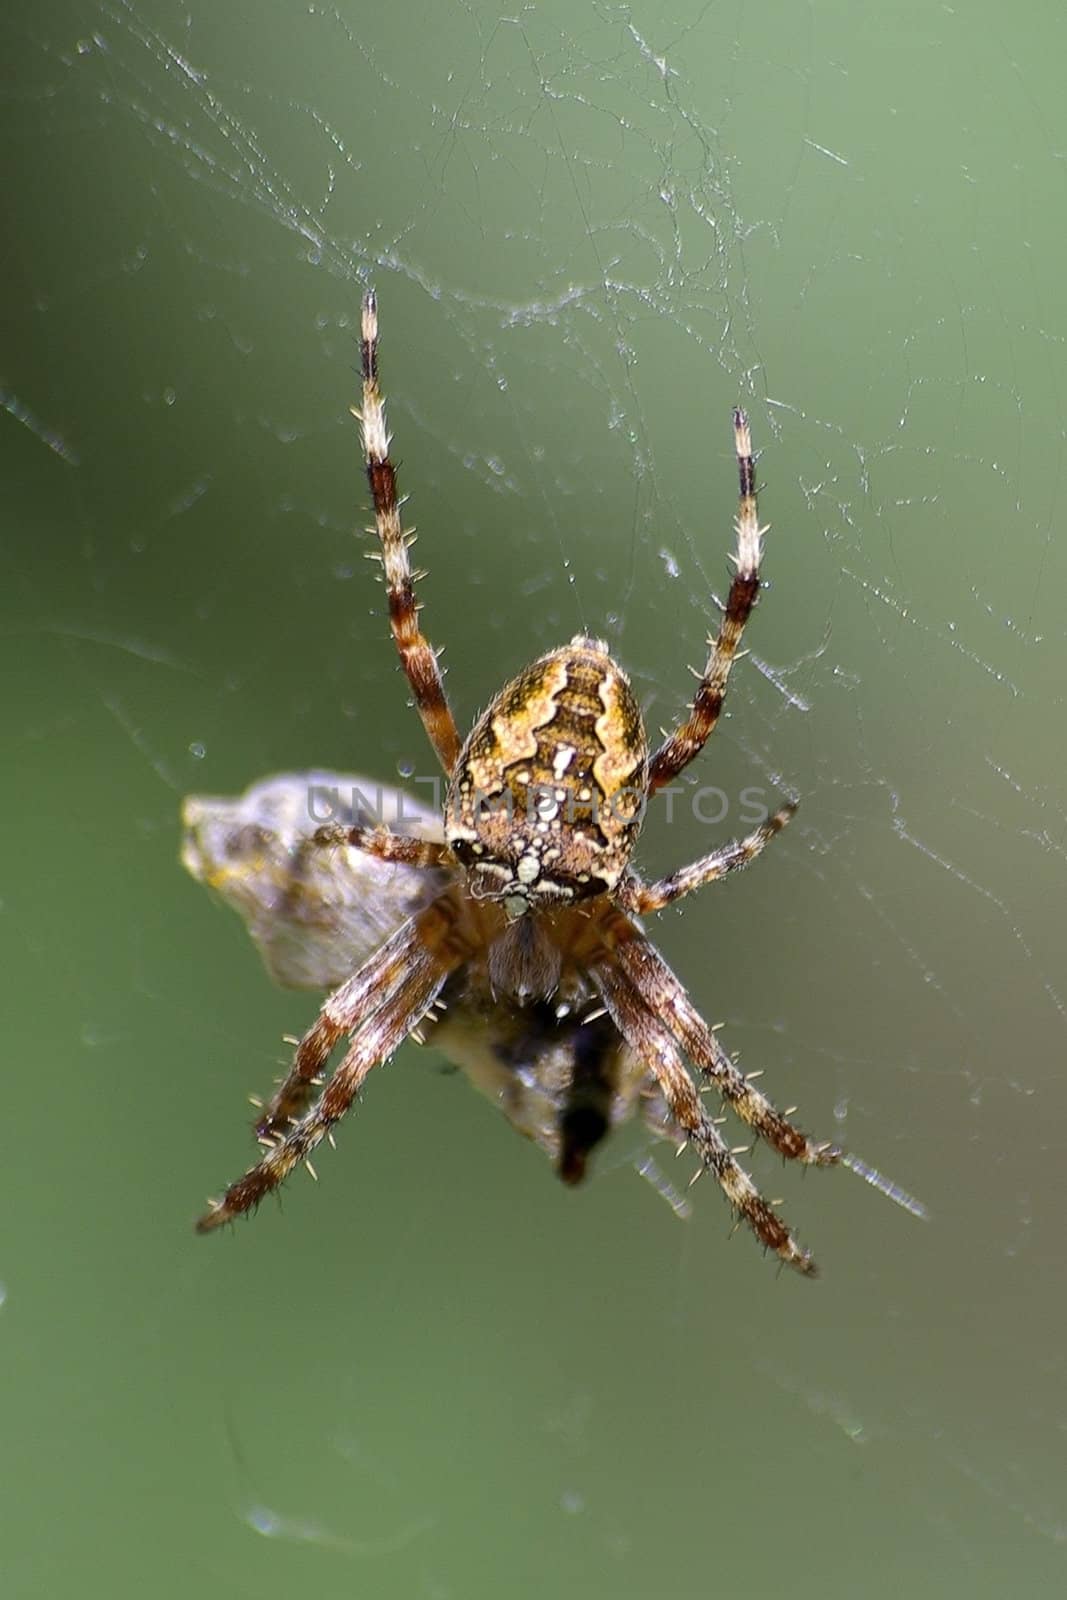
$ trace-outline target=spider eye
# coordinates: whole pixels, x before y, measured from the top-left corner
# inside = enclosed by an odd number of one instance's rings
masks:
[[[450,838],[449,843],[454,855],[461,866],[467,869],[471,868],[477,859],[480,847],[477,846],[475,841],[464,838]]]

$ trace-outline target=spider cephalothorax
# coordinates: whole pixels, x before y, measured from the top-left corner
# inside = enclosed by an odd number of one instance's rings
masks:
[[[658,1107],[663,1130],[695,1150],[702,1170],[712,1171],[736,1213],[781,1260],[810,1275],[814,1262],[739,1164],[697,1091],[686,1058],[738,1117],[780,1154],[808,1165],[848,1164],[914,1210],[916,1204],[834,1144],[810,1141],[739,1069],[635,920],[749,863],[788,821],[795,807],[786,804],[760,827],[655,883],[642,882],[629,861],[648,798],[685,770],[714,729],[745,624],[758,595],[762,538],[747,417],[733,413],[740,488],[735,567],[727,599],[689,714],[649,757],[641,715],[627,679],[602,642],[583,636],[537,659],[498,693],[462,744],[448,704],[436,654],[421,631],[377,371],[377,306],[369,292],[363,302],[361,427],[394,640],[420,716],[449,780],[441,835],[435,837],[336,822],[299,841],[298,852],[355,851],[384,867],[425,873],[425,893],[360,872],[357,882],[389,904],[388,933],[332,993],[298,1046],[292,1068],[256,1121],[264,1155],[199,1221],[206,1232],[253,1207],[331,1134],[373,1068],[426,1023],[439,1030],[454,1018],[454,1054],[488,1085],[497,1073],[502,1095],[527,1079],[538,1107],[512,1119],[554,1154],[562,1179],[578,1182],[590,1151],[640,1094]],[[256,882],[274,882],[277,830],[257,834],[268,866]],[[330,1055],[343,1037],[350,1043],[338,1068],[326,1079]]]

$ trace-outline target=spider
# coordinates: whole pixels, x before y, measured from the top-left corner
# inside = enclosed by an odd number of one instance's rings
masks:
[[[372,1070],[448,1005],[464,1019],[490,1018],[495,1041],[528,1035],[535,1063],[559,1043],[572,1068],[599,1024],[601,1061],[632,1061],[662,1107],[661,1120],[715,1177],[738,1218],[783,1262],[810,1276],[816,1264],[746,1173],[702,1100],[687,1059],[739,1119],[783,1156],[807,1166],[849,1165],[913,1210],[918,1205],[834,1143],[810,1140],[740,1071],[637,920],[750,863],[788,822],[796,807],[790,802],[747,837],[730,842],[660,881],[644,882],[630,863],[647,801],[690,765],[716,726],[742,633],[759,593],[762,542],[749,423],[743,410],[732,415],[740,488],[733,577],[723,614],[687,717],[651,753],[633,688],[603,641],[582,635],[536,659],[499,691],[462,742],[446,697],[437,655],[421,631],[409,550],[414,534],[403,528],[378,373],[377,297],[369,290],[362,299],[362,405],[353,411],[361,431],[393,638],[418,712],[447,777],[441,838],[372,827],[331,823],[312,836],[315,850],[361,852],[377,862],[428,874],[428,893],[327,999],[297,1047],[292,1068],[257,1118],[256,1131],[266,1153],[200,1217],[198,1231],[209,1232],[254,1207],[312,1153],[349,1109]],[[589,1151],[608,1125],[594,1075],[592,1091],[571,1104],[573,1127],[558,1134],[558,1171],[565,1182],[581,1180]],[[350,1042],[338,1067],[326,1078],[330,1054],[344,1037]]]

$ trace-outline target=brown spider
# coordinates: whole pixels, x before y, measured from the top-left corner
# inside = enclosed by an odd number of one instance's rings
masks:
[[[267,1153],[200,1218],[198,1231],[210,1231],[254,1206],[312,1152],[346,1113],[371,1071],[446,1006],[456,1011],[461,1028],[487,1017],[496,1051],[521,1036],[539,1068],[558,1046],[572,1094],[559,1096],[558,1168],[565,1182],[581,1180],[589,1151],[614,1119],[604,1113],[624,1061],[633,1064],[661,1107],[662,1120],[716,1177],[733,1208],[768,1249],[805,1274],[815,1265],[742,1168],[703,1104],[684,1058],[719,1092],[736,1115],[783,1156],[817,1167],[845,1163],[914,1210],[916,1204],[835,1144],[810,1141],[742,1074],[635,920],[750,862],[794,814],[790,803],[744,839],[727,844],[659,882],[644,883],[629,864],[647,798],[676,778],[700,751],[716,724],[745,623],[758,596],[761,537],[748,418],[733,412],[740,485],[735,570],[724,612],[688,717],[651,755],[631,685],[603,642],[581,636],[537,659],[498,693],[462,744],[445,693],[436,653],[421,632],[408,552],[412,534],[403,530],[377,369],[378,322],[375,296],[367,292],[362,306],[362,406],[358,412],[394,639],[420,716],[447,776],[442,839],[336,822],[313,835],[313,849],[357,850],[381,864],[428,874],[428,889],[394,930],[325,1001],[318,1018],[299,1043],[291,1070],[257,1119],[256,1132]],[[584,1097],[576,1065],[599,1022],[602,1037]],[[344,1036],[351,1042],[339,1066],[324,1083],[329,1056]],[[579,1015],[587,997],[600,1007],[600,1017]]]

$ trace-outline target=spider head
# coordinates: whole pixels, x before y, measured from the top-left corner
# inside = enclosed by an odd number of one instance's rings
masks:
[[[450,781],[445,808],[445,838],[467,874],[471,895],[500,902],[510,920],[614,890],[627,864],[643,818],[647,773],[647,741],[640,711],[628,681],[601,641],[578,636],[567,646],[540,657],[506,685],[481,715],[463,746]]]

